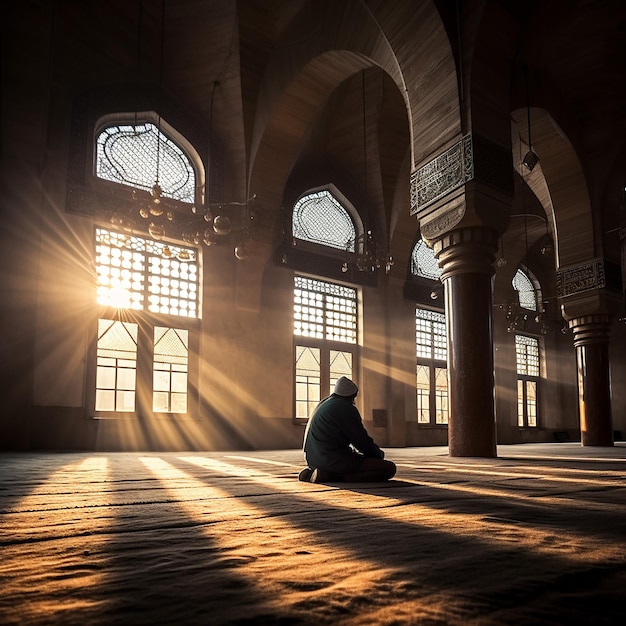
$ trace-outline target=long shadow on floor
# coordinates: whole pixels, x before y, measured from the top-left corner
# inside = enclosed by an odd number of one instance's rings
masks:
[[[262,481],[200,470],[184,462],[170,459],[172,463],[210,485],[216,486],[257,508],[259,516],[282,516],[304,532],[314,534],[322,545],[348,550],[365,563],[373,562],[394,572],[382,583],[387,588],[377,601],[390,602],[400,594],[406,600],[437,594],[448,594],[461,603],[455,610],[465,612],[464,620],[490,614],[516,615],[516,620],[528,619],[530,623],[582,623],[613,624],[623,615],[619,589],[625,578],[624,543],[626,520],[612,520],[612,515],[596,511],[581,515],[584,506],[548,506],[529,500],[518,502],[503,492],[501,496],[461,493],[405,482],[381,486],[342,485],[340,490],[329,488],[327,499],[317,491],[313,499],[303,490],[302,494],[278,490]],[[579,558],[564,545],[568,533],[574,533],[573,541],[590,537],[612,538],[615,543],[615,556],[603,560]],[[370,510],[352,505],[356,495],[395,499],[394,503],[379,510]],[[309,604],[300,604],[297,610],[321,608],[313,598]],[[468,526],[478,523],[476,532],[468,532]],[[489,523],[487,531],[479,522]]]

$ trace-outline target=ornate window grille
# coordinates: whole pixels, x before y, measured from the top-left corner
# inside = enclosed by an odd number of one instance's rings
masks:
[[[535,287],[529,276],[523,271],[523,270],[518,269],[512,280],[513,289],[517,290],[520,307],[528,310],[537,311],[537,295]]]
[[[432,359],[443,361],[447,361],[447,337],[445,323],[445,315],[437,312],[419,308],[416,308],[416,336],[417,356],[421,358]]]
[[[357,323],[357,289],[301,276],[296,276],[294,292],[294,335],[299,336],[356,344],[358,328]]]
[[[113,125],[105,127],[98,135],[96,142],[96,176],[101,179],[149,191],[158,183],[164,196],[183,202],[190,203],[196,202],[196,173],[186,153],[154,125],[148,122],[135,125]]]
[[[538,377],[540,372],[539,349],[539,339],[523,335],[515,335],[516,350],[517,372],[520,375]]]
[[[432,280],[439,281],[442,271],[438,264],[433,252],[423,240],[419,240],[414,247],[411,256],[411,274]]]
[[[348,211],[327,189],[303,195],[295,204],[292,213],[292,234],[294,238],[351,252],[355,252],[355,244],[357,237],[355,225]]]
[[[198,272],[197,250],[159,242],[132,235],[96,228],[97,304],[119,308],[127,308],[192,318],[197,318],[199,309]]]

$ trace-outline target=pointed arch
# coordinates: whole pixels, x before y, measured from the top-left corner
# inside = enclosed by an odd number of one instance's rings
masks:
[[[519,267],[516,272],[511,282],[514,289],[517,293],[519,306],[524,309],[535,311],[539,311],[539,303],[541,300],[539,283],[534,275],[526,268]]]
[[[292,234],[294,238],[350,252],[357,252],[357,242],[363,233],[363,226],[357,211],[332,184],[326,187],[310,190],[300,196],[294,205],[292,212]]]

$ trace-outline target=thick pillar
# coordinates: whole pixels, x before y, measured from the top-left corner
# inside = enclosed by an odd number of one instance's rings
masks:
[[[448,391],[449,405],[448,442],[450,456],[497,457],[496,444],[493,341],[492,334],[492,281],[498,236],[506,230],[510,216],[511,199],[513,195],[513,172],[510,142],[510,117],[493,116],[490,137],[473,134],[463,136],[458,142],[411,174],[411,212],[419,217],[421,237],[432,247],[442,271],[441,279],[444,285],[448,341]]]
[[[444,284],[448,341],[448,368],[450,415],[448,427],[449,452],[451,456],[469,456],[496,457],[496,430],[495,423],[492,318],[492,279],[494,272],[493,262],[497,245],[497,233],[485,228],[476,227],[456,230],[446,235],[435,243],[434,250],[443,271],[441,279]]]
[[[581,434],[582,446],[613,446],[613,436],[609,359],[609,334],[612,321],[623,310],[622,291],[619,268],[615,262],[601,258],[595,258],[579,265],[560,268],[557,272],[557,293],[561,301],[562,313],[573,333],[576,353],[578,374],[579,414]]]
[[[586,446],[613,446],[613,429],[611,403],[609,360],[609,336],[611,321],[610,316],[597,314],[570,319],[569,325],[573,332],[577,358],[579,406],[581,435],[581,445]]]

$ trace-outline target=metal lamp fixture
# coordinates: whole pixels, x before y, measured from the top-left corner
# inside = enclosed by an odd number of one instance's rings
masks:
[[[526,67],[525,75],[527,102],[527,115],[528,137],[528,150],[522,160],[522,165],[526,167],[530,171],[532,171],[539,161],[539,158],[532,148],[531,133],[530,99],[529,95],[528,78],[528,72]]]
[[[253,235],[255,214],[251,211],[250,206],[256,199],[256,193],[242,202],[211,202],[209,175],[205,183],[204,206],[200,213],[196,207],[192,207],[192,213],[200,218],[191,222],[190,229],[191,233],[186,235],[187,239],[197,244],[202,243],[207,246],[218,244],[230,243],[233,247],[234,256],[239,260],[243,260],[249,256],[249,248],[248,244]],[[211,162],[211,144],[212,136],[214,99],[216,90],[220,84],[217,80],[213,82],[210,102],[209,119],[209,134],[207,163],[210,172]],[[239,207],[239,219],[235,221],[232,207]]]
[[[375,237],[371,229],[367,229],[366,231],[356,237],[355,246],[355,250],[357,254],[356,267],[358,271],[373,273],[380,268],[384,268],[386,273],[389,273],[394,263],[393,257],[390,255],[386,245],[381,244]],[[364,184],[366,184],[368,179],[367,174],[367,135],[366,104],[365,75],[365,69],[362,72],[362,96],[363,118],[363,151],[364,173]],[[343,272],[347,272],[347,266],[345,262],[342,267]],[[367,221],[369,221],[369,210],[366,215]]]

